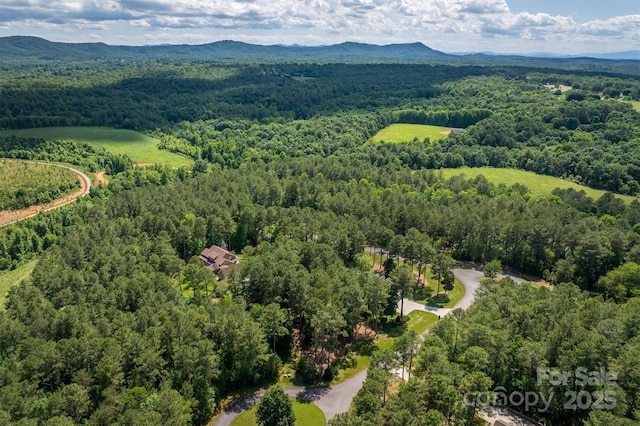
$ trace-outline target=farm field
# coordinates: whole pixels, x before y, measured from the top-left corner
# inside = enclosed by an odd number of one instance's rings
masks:
[[[301,402],[296,400],[292,400],[294,413],[296,418],[296,426],[322,426],[326,424],[325,416],[319,408],[311,403]],[[232,424],[234,426],[256,426],[257,424],[256,416],[257,406],[245,411],[234,420]]]
[[[18,210],[34,205],[46,203],[70,193],[81,186],[75,173],[68,169],[43,163],[30,162],[18,160],[0,159],[0,210]]]
[[[395,123],[381,130],[372,137],[372,141],[377,142],[398,143],[409,142],[416,138],[421,141],[428,137],[431,142],[445,138],[450,130],[450,128],[448,127],[414,124],[403,124]]]
[[[87,143],[93,146],[102,147],[115,154],[127,154],[134,162],[143,163],[161,163],[176,167],[192,165],[193,161],[189,158],[163,150],[157,148],[159,141],[136,131],[101,127],[50,127],[46,128],[38,128],[0,131],[0,135],[11,135],[41,138],[49,140],[57,140],[64,139]]]
[[[37,263],[38,259],[36,259],[20,265],[17,269],[0,271],[0,312],[5,310],[5,304],[6,296],[10,288],[20,282],[28,276],[34,268]]]
[[[602,196],[606,191],[594,189],[569,181],[560,178],[542,175],[527,171],[512,169],[506,169],[487,167],[481,168],[467,168],[441,169],[436,172],[442,173],[443,177],[450,178],[461,174],[470,179],[482,174],[491,182],[495,184],[504,184],[509,186],[518,183],[527,186],[533,195],[542,196],[551,194],[552,190],[556,188],[566,189],[572,188],[578,191],[583,189],[588,196],[596,200]],[[637,199],[636,197],[621,195],[616,195],[628,203]]]

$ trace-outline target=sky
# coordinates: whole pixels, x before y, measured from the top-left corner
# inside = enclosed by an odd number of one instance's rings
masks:
[[[27,35],[63,42],[101,42],[117,45],[201,44],[222,40],[234,40],[260,44],[285,44],[324,45],[351,41],[380,44],[421,42],[432,48],[447,52],[470,52],[525,53],[542,52],[570,54],[615,52],[640,49],[640,0],[300,0],[0,0],[0,36]]]

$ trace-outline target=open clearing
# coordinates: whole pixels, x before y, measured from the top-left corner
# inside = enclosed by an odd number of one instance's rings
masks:
[[[640,101],[631,101],[632,107],[633,105],[634,110],[639,111],[640,111]]]
[[[69,166],[51,163],[50,165],[67,169],[72,171],[77,175],[81,182],[81,188],[75,192],[54,200],[45,204],[33,205],[27,208],[19,210],[4,210],[0,211],[0,227],[34,216],[41,212],[47,211],[62,207],[75,201],[77,198],[86,196],[90,193],[91,185],[91,181],[89,177],[81,171]]]
[[[65,168],[53,166],[47,163],[7,159],[0,159],[0,210],[17,210],[35,205],[49,202],[73,192],[80,187],[79,179],[73,171]]]
[[[20,283],[21,281],[29,276],[37,263],[38,259],[36,259],[20,265],[17,269],[0,271],[0,311],[5,311],[5,306],[6,296],[10,288],[15,285]]]
[[[372,141],[376,142],[399,143],[410,142],[415,138],[421,141],[428,137],[431,142],[433,142],[446,137],[452,128],[447,127],[413,124],[398,124],[393,124],[381,130],[372,137]]]
[[[47,128],[38,128],[0,131],[0,135],[7,134],[25,137],[32,137],[50,140],[70,140],[87,143],[93,146],[102,147],[115,154],[127,154],[134,162],[166,164],[174,167],[191,166],[194,162],[189,158],[163,150],[158,149],[159,140],[150,137],[135,131],[102,127],[51,127]]]
[[[474,178],[479,175],[484,175],[491,182],[497,185],[504,184],[508,186],[518,183],[527,186],[533,195],[540,196],[545,196],[551,194],[552,190],[556,188],[566,189],[572,188],[578,191],[583,189],[588,196],[595,200],[601,197],[606,191],[594,189],[561,178],[542,175],[527,171],[512,169],[507,169],[487,167],[480,168],[468,168],[440,169],[435,172],[442,173],[443,177],[449,178],[463,174],[468,179]],[[629,196],[616,194],[616,196],[628,203],[638,198]]]
[[[301,402],[296,400],[292,400],[294,413],[296,418],[296,426],[323,426],[327,423],[325,417],[322,411],[316,406],[307,402]],[[257,426],[256,416],[257,406],[255,406],[250,409],[243,412],[233,421],[232,426]]]

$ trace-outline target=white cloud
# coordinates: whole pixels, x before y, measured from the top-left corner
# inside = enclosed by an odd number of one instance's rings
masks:
[[[261,30],[263,38],[299,44],[300,39],[286,40],[287,34],[302,34],[303,40],[320,40],[340,38],[357,40],[376,38],[381,41],[399,42],[393,37],[401,37],[406,41],[437,37],[444,44],[443,35],[452,40],[460,41],[466,39],[470,41],[510,39],[537,41],[583,39],[588,41],[600,36],[601,41],[616,39],[619,46],[621,40],[631,48],[639,44],[640,15],[620,16],[605,20],[596,20],[578,24],[571,17],[546,13],[512,12],[505,0],[232,0],[108,0],[0,0],[0,34],[13,28],[50,28],[58,26],[64,30],[102,29],[107,37],[111,27],[122,29],[123,23],[140,31],[143,27],[145,40],[165,37],[173,31],[192,31],[196,29],[227,35],[231,31],[243,31],[250,38]],[[189,39],[202,37],[193,33]],[[101,34],[92,31],[91,38]]]

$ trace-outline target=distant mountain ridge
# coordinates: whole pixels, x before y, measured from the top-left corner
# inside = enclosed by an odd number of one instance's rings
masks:
[[[421,43],[378,45],[350,42],[324,46],[306,46],[260,45],[228,40],[199,45],[118,46],[101,43],[68,43],[52,42],[41,38],[29,36],[0,37],[0,59],[14,60],[23,59],[55,60],[70,59],[82,60],[101,59],[150,59],[154,58],[187,59],[261,59],[266,58],[289,59],[332,59],[341,60],[374,58],[389,59],[412,59],[416,60],[436,58],[444,58],[451,56],[430,48]]]
[[[520,61],[528,61],[536,59],[561,60],[566,59],[586,59],[640,61],[640,50],[597,54],[565,55],[547,53],[503,54],[488,52],[446,53],[431,48],[419,42],[381,45],[351,42],[320,46],[288,45],[263,45],[227,40],[197,45],[180,44],[176,45],[169,44],[137,46],[109,45],[101,42],[89,43],[73,43],[53,42],[42,38],[30,36],[0,37],[0,60],[79,60],[166,59],[237,60],[293,61],[297,60],[346,62],[377,61],[425,61],[437,59],[456,60],[463,58],[469,60],[492,60],[496,58]]]
[[[475,52],[448,52],[448,54],[462,56],[477,55],[506,57],[515,57],[546,59],[578,59],[582,58],[597,59],[620,60],[640,60],[640,50],[629,50],[625,51],[602,53],[565,54],[542,52],[514,53],[501,53],[489,51]]]

